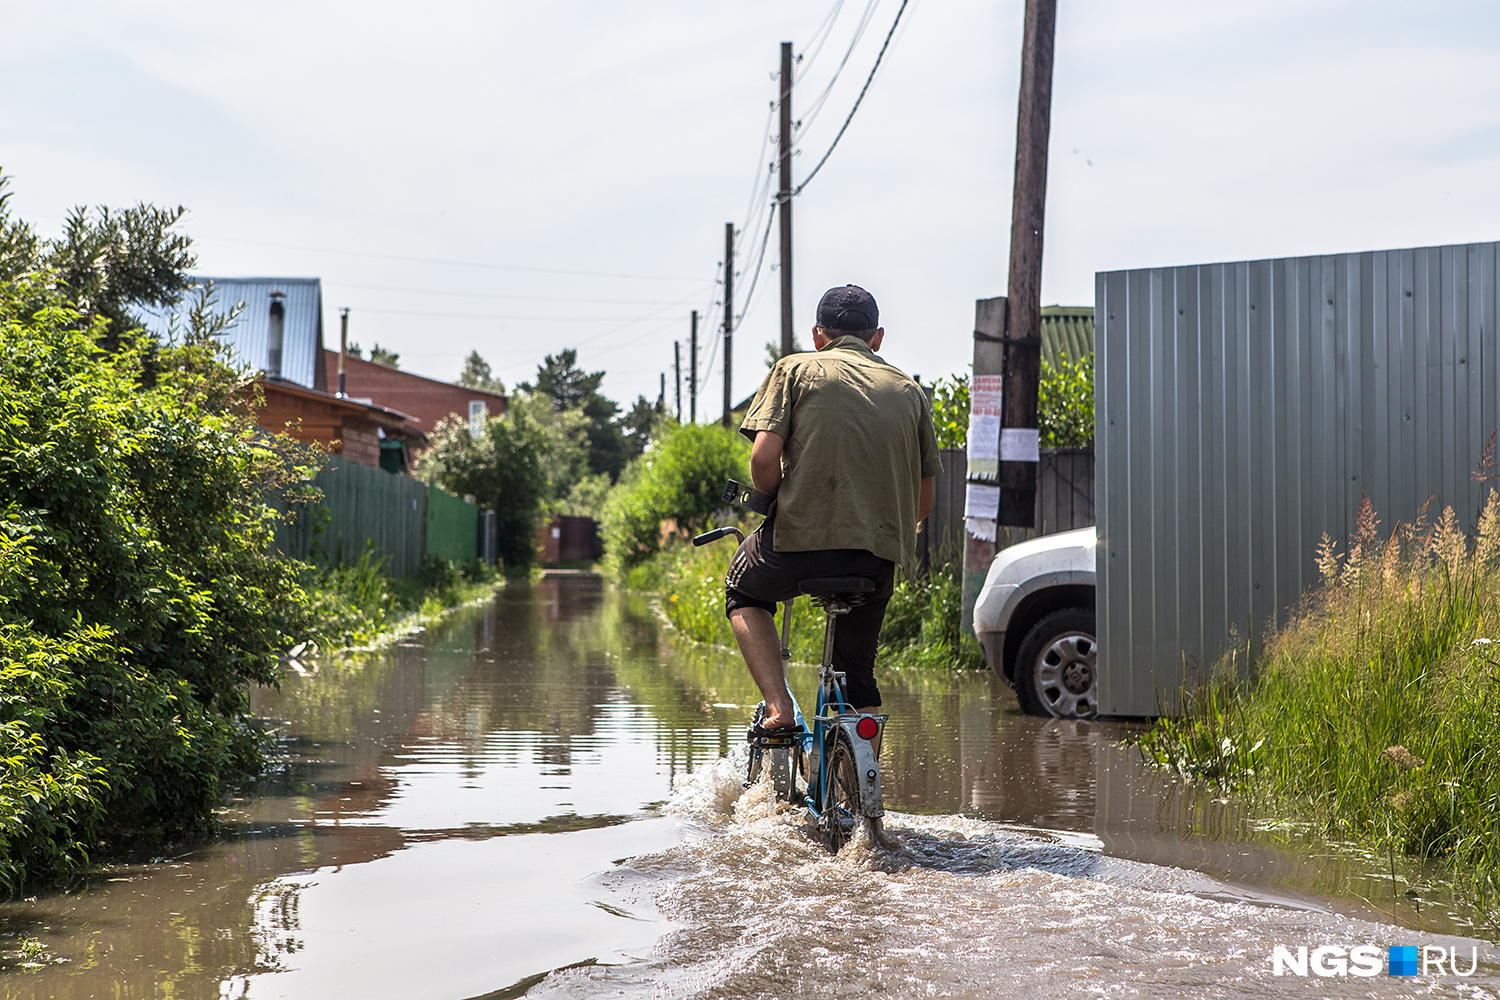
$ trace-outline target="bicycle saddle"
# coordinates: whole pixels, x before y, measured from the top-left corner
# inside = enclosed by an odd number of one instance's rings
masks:
[[[799,581],[799,589],[802,594],[814,597],[828,597],[841,594],[852,595],[872,592],[877,588],[873,580],[860,577],[833,577],[831,578],[816,578]]]

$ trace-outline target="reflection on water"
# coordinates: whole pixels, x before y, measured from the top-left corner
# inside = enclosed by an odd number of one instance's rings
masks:
[[[574,577],[507,589],[496,601],[374,655],[323,662],[255,701],[284,737],[285,765],[227,813],[226,839],[183,858],[114,869],[75,892],[0,905],[0,934],[39,938],[59,964],[0,972],[0,996],[460,997],[535,995],[837,995],[839,991],[967,996],[1047,992],[1026,969],[1069,955],[1092,956],[1070,975],[1119,986],[1155,982],[1167,993],[1219,990],[1220,979],[1257,996],[1266,990],[1268,944],[1391,938],[1390,919],[1433,935],[1458,930],[1443,909],[1391,893],[1390,874],[1369,858],[1328,858],[1273,840],[1223,803],[1146,769],[1118,743],[1131,727],[1025,719],[986,675],[887,674],[886,784],[898,851],[850,850],[832,859],[757,788],[741,793],[738,765],[743,725],[757,694],[734,654],[684,642],[663,627],[646,599]],[[810,702],[814,671],[795,668],[792,686]],[[849,979],[837,955],[857,956],[861,974]]]

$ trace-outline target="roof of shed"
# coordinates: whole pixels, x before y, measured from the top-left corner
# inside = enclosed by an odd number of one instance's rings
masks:
[[[265,372],[268,362],[269,311],[272,291],[283,292],[284,315],[281,378],[308,387],[315,385],[316,364],[322,344],[322,309],[321,282],[319,278],[254,277],[240,278],[193,276],[199,284],[211,283],[217,313],[226,313],[238,303],[245,302],[245,308],[221,338],[231,349],[235,362]],[[189,299],[174,307],[157,310],[141,310],[146,329],[164,340],[175,325],[180,328],[185,321]]]
[[[1051,365],[1056,366],[1061,356],[1077,361],[1090,357],[1094,352],[1094,310],[1092,306],[1053,306],[1044,306],[1041,311],[1041,348],[1043,358]]]

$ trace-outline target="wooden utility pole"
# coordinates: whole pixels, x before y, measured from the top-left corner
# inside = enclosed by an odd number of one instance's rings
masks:
[[[697,367],[697,360],[698,342],[697,338],[698,312],[694,309],[691,314],[690,348],[689,357],[689,423],[696,423],[696,404],[698,392]]]
[[[1005,327],[999,477],[1000,488],[999,524],[1029,527],[1034,526],[1037,473],[1037,400],[1040,370],[1040,293],[1056,9],[1056,0],[1026,0],[1018,115],[1008,287],[1008,319]]]
[[[793,329],[792,212],[792,123],[791,100],[793,81],[793,43],[784,41],[781,45],[780,88],[779,186],[777,205],[780,219],[781,356],[792,354],[794,335]]]
[[[734,227],[731,221],[725,228],[723,345],[724,359],[724,393],[723,412],[721,422],[724,427],[730,427],[733,403],[732,390],[733,285],[734,265]]]
[[[675,409],[677,420],[681,423],[682,413],[682,382],[680,341],[674,341],[675,402]]]
[[[660,373],[660,387],[657,405],[657,412],[661,413],[665,411],[665,372]]]

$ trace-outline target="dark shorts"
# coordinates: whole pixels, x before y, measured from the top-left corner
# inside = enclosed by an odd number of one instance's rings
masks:
[[[758,607],[775,614],[779,603],[800,596],[799,582],[819,577],[856,576],[874,580],[877,589],[837,622],[832,660],[834,668],[845,673],[846,697],[855,708],[881,705],[881,699],[873,674],[877,645],[885,611],[894,587],[894,563],[865,550],[849,549],[779,552],[771,545],[773,518],[769,518],[737,549],[726,578],[726,615],[740,608]]]

